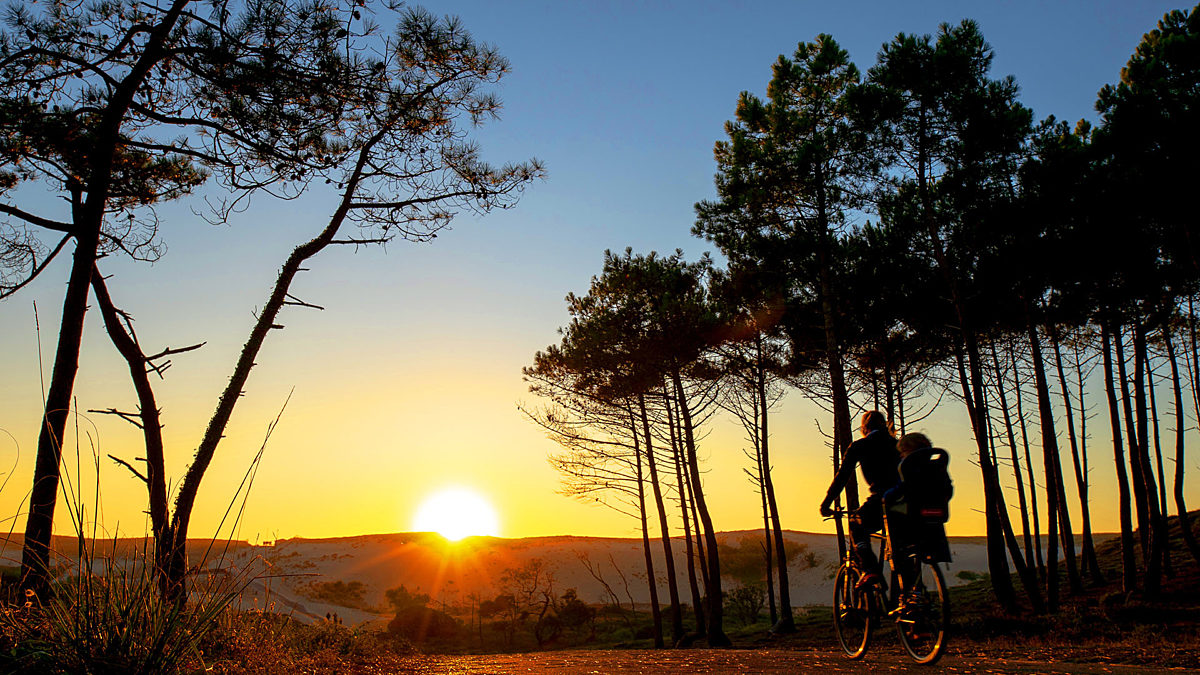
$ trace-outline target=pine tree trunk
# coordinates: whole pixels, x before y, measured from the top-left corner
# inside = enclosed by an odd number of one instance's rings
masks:
[[[1103,322],[1101,326],[1105,387],[1114,449],[1114,460],[1118,482],[1118,507],[1121,530],[1122,588],[1125,593],[1133,592],[1136,588],[1137,571],[1134,556],[1133,530],[1129,481],[1126,470],[1126,464],[1121,436],[1122,432],[1117,397],[1113,381],[1112,332],[1109,322]],[[1119,333],[1115,338],[1120,339]]]
[[[779,620],[776,602],[776,594],[774,574],[773,535],[770,523],[769,509],[766,498],[766,490],[763,482],[764,474],[761,449],[756,454],[759,489],[761,501],[762,517],[764,529],[763,533],[764,539],[762,543],[764,556],[769,619],[771,624],[775,625]]]
[[[850,415],[850,402],[845,380],[842,350],[838,338],[835,306],[836,298],[832,276],[832,264],[830,259],[832,240],[822,170],[820,165],[817,169],[817,237],[818,277],[826,358],[829,371],[834,422],[834,456],[840,458],[850,444],[853,433]],[[848,511],[859,508],[858,488],[857,481],[850,480],[844,489]],[[844,539],[839,520],[838,532],[839,540]]]
[[[1154,369],[1147,353],[1146,365],[1147,389],[1149,394],[1150,418],[1152,429],[1153,442],[1155,453],[1156,475],[1158,493],[1157,510],[1157,535],[1159,544],[1156,548],[1161,560],[1161,568],[1164,575],[1168,577],[1172,577],[1170,554],[1170,545],[1168,533],[1168,511],[1166,497],[1166,483],[1155,389],[1154,376]]]
[[[1200,544],[1197,540],[1191,526],[1184,496],[1185,439],[1186,423],[1182,393],[1181,381],[1171,334],[1168,330],[1164,330],[1164,338],[1171,370],[1172,386],[1175,404],[1176,426],[1176,460],[1173,490],[1180,528],[1185,544],[1196,562],[1200,565]]]
[[[147,371],[147,360],[141,348],[126,330],[110,297],[103,276],[95,268],[90,281],[110,340],[125,360],[137,396],[146,454],[146,473],[144,479],[147,486],[149,510],[154,547],[154,577],[163,599],[170,597],[170,581],[166,573],[169,563],[171,540],[169,535],[168,506],[166,491],[164,449],[160,414]]]
[[[711,647],[727,647],[732,644],[723,629],[723,595],[721,586],[720,567],[716,534],[703,492],[690,408],[678,369],[672,369],[671,374],[680,408],[684,442],[687,453],[694,504],[698,511],[704,531],[704,537],[707,550],[707,582],[706,587],[708,603],[708,642]]]
[[[1031,606],[1037,614],[1043,613],[1045,609],[1039,590],[1036,572],[1033,568],[1025,563],[1019,543],[1015,536],[1012,526],[1007,507],[1001,498],[997,513],[1005,543],[1008,548],[1008,553],[1013,562],[1024,589],[1029,597]],[[991,420],[989,415],[984,421],[988,426],[988,434],[992,467],[998,467],[997,453],[995,449],[996,435],[991,428]],[[996,471],[996,484],[992,487],[998,494],[1003,494],[1001,486],[998,481],[998,471]]]
[[[1146,487],[1142,474],[1142,465],[1139,459],[1138,441],[1128,380],[1126,373],[1122,330],[1118,325],[1114,330],[1113,340],[1119,384],[1119,389],[1126,432],[1126,441],[1129,446],[1129,458],[1130,472],[1137,523],[1137,530],[1144,560],[1148,562],[1150,551],[1149,535],[1151,527],[1148,514]]]
[[[971,371],[969,379],[967,373],[962,346],[956,350],[960,383],[977,445],[979,463],[983,480],[987,539],[988,565],[992,588],[1000,605],[1009,613],[1017,613],[1018,607],[1007,561],[1006,544],[1004,540],[998,505],[1003,500],[997,493],[998,482],[988,446],[988,431],[983,419],[984,409],[981,389],[982,377],[979,371],[979,357],[975,336],[964,331],[963,336]]]
[[[1133,344],[1135,371],[1133,385],[1136,410],[1138,453],[1134,459],[1138,463],[1144,487],[1143,494],[1149,528],[1148,545],[1144,558],[1146,566],[1145,591],[1148,597],[1157,597],[1161,588],[1161,529],[1156,486],[1152,467],[1149,457],[1149,440],[1148,407],[1144,384],[1146,372],[1146,345],[1144,327],[1141,321],[1137,320],[1134,324],[1134,340]]]
[[[1036,396],[1037,396],[1043,448],[1043,458],[1046,489],[1048,525],[1046,558],[1047,566],[1047,605],[1050,612],[1057,612],[1059,600],[1058,583],[1058,557],[1059,494],[1058,451],[1053,422],[1053,414],[1037,335],[1032,323],[1027,321],[1027,335],[1034,367]]]
[[[761,333],[758,337],[758,380],[757,384],[758,406],[761,415],[759,437],[764,494],[766,498],[774,537],[776,566],[779,585],[779,608],[780,616],[778,621],[772,620],[773,626],[772,631],[776,633],[793,633],[796,629],[790,595],[790,585],[787,554],[773,482],[769,450],[768,404],[767,397],[766,370],[762,355],[763,351]]]
[[[683,469],[685,462],[677,428],[677,419],[673,412],[675,404],[664,381],[663,395],[666,406],[676,477],[686,549],[688,577],[698,636],[703,637],[706,633],[702,598],[697,581],[695,558],[692,536],[692,529],[689,516],[689,501]]]
[[[46,599],[49,586],[49,556],[60,477],[61,456],[79,358],[88,293],[114,176],[113,166],[117,145],[123,143],[121,128],[136,94],[143,86],[153,67],[166,56],[165,45],[189,0],[174,0],[159,23],[148,27],[143,33],[146,41],[137,60],[121,81],[111,89],[107,105],[95,115],[96,123],[91,134],[84,202],[73,205],[73,225],[76,247],[65,294],[54,363],[40,426],[22,555],[21,586]]]
[[[657,512],[664,554],[665,568],[669,592],[672,645],[678,644],[683,636],[682,614],[675,571],[672,543],[668,527],[666,510],[657,469],[657,464],[645,401],[645,394],[638,394],[638,402],[645,442],[644,443],[650,482]]]
[[[1098,586],[1106,582],[1098,561],[1090,522],[1089,473],[1089,465],[1087,453],[1087,412],[1082,365],[1079,352],[1079,345],[1077,341],[1074,346],[1075,366],[1078,388],[1078,399],[1080,414],[1079,444],[1080,466],[1076,471],[1082,509],[1083,527],[1083,538],[1082,557],[1094,584]],[[1064,380],[1063,385],[1065,390],[1067,385]]]
[[[1005,427],[1006,434],[1009,446],[1014,475],[1014,480],[1018,495],[1019,510],[1022,524],[1025,549],[1024,553],[1026,566],[1036,572],[1033,549],[1035,548],[1030,530],[1029,516],[1024,487],[1024,481],[1020,467],[1015,438],[1006,396],[1004,391],[1003,374],[994,344],[992,350],[993,365],[996,373],[996,387]]]
[[[629,410],[630,424],[635,443],[635,453],[637,461],[636,477],[639,515],[642,535],[644,558],[646,567],[652,617],[652,626],[653,643],[656,648],[664,647],[661,610],[658,598],[657,581],[653,564],[645,496],[642,459],[643,453],[638,439],[639,435],[633,417],[632,410]]]
[[[76,235],[76,247],[64,301],[54,363],[39,432],[32,488],[29,494],[29,506],[22,555],[22,587],[32,591],[40,598],[48,598],[50,552],[53,523],[60,483],[60,471],[63,443],[78,366],[88,291],[95,262],[98,239],[98,227]]]
[[[1068,440],[1070,445],[1072,461],[1081,501],[1082,518],[1086,524],[1090,517],[1085,497],[1086,489],[1083,485],[1083,473],[1074,422],[1074,413],[1062,359],[1058,332],[1052,327],[1048,327],[1047,332],[1050,338],[1055,358],[1055,363],[1063,398]],[[1061,527],[1063,546],[1068,563],[1068,577],[1071,593],[1077,595],[1082,591],[1081,575],[1075,555],[1074,538],[1068,511],[1065,489],[1065,478],[1062,473],[1060,452],[1056,457],[1056,469],[1058,476],[1058,485]],[[1084,562],[1085,567],[1087,562],[1085,555]]]
[[[1046,568],[1041,547],[1041,538],[1040,521],[1037,497],[1037,489],[1032,461],[1028,430],[1025,416],[1023,412],[1023,392],[1020,376],[1020,369],[1013,346],[1009,344],[1010,358],[1013,365],[1015,393],[1016,397],[1016,412],[1019,423],[1026,468],[1026,474],[1029,478],[1030,511],[1033,528],[1034,551],[1036,567],[1039,575],[1044,578],[1046,574]]]

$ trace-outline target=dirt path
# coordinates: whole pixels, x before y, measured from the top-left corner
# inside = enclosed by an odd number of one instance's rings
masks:
[[[833,652],[760,649],[734,650],[578,650],[517,654],[443,656],[433,655],[420,657],[412,662],[412,669],[398,672],[415,674],[440,673],[448,675],[612,675],[709,674],[760,674],[904,672],[915,669],[930,673],[1043,673],[1145,675],[1151,673],[1200,671],[1112,665],[1023,661],[950,653],[935,666],[927,668],[917,666],[899,654],[886,653],[870,654],[865,661],[850,661]]]

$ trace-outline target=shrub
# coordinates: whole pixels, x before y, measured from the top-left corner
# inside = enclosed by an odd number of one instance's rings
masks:
[[[366,585],[359,581],[345,582],[338,580],[330,582],[314,582],[300,589],[301,593],[306,597],[319,602],[355,608],[365,608],[364,597],[367,590]]]
[[[431,639],[439,640],[452,638],[457,635],[459,628],[458,622],[447,614],[427,607],[411,605],[399,610],[388,626],[388,634],[418,643]]]
[[[734,589],[727,594],[726,603],[732,617],[743,625],[751,625],[757,621],[766,600],[766,592],[760,584],[747,584]]]

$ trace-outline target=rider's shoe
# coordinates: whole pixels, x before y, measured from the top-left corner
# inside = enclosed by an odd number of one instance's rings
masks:
[[[878,584],[882,582],[882,577],[878,573],[871,572],[862,576],[856,584],[855,586],[855,590],[861,590],[873,584]]]

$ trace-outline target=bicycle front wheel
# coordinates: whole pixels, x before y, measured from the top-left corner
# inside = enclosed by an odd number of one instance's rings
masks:
[[[947,627],[949,622],[949,601],[942,572],[936,563],[920,562],[918,566],[919,573],[911,591],[905,593],[901,600],[902,605],[897,622],[897,629],[901,643],[912,659],[921,664],[932,664],[940,658],[945,648]]]
[[[834,589],[833,612],[835,631],[841,646],[850,659],[860,659],[866,652],[870,642],[872,629],[871,613],[872,609],[872,595],[869,588],[856,589],[861,575],[857,568],[848,563],[843,563],[836,576]]]

